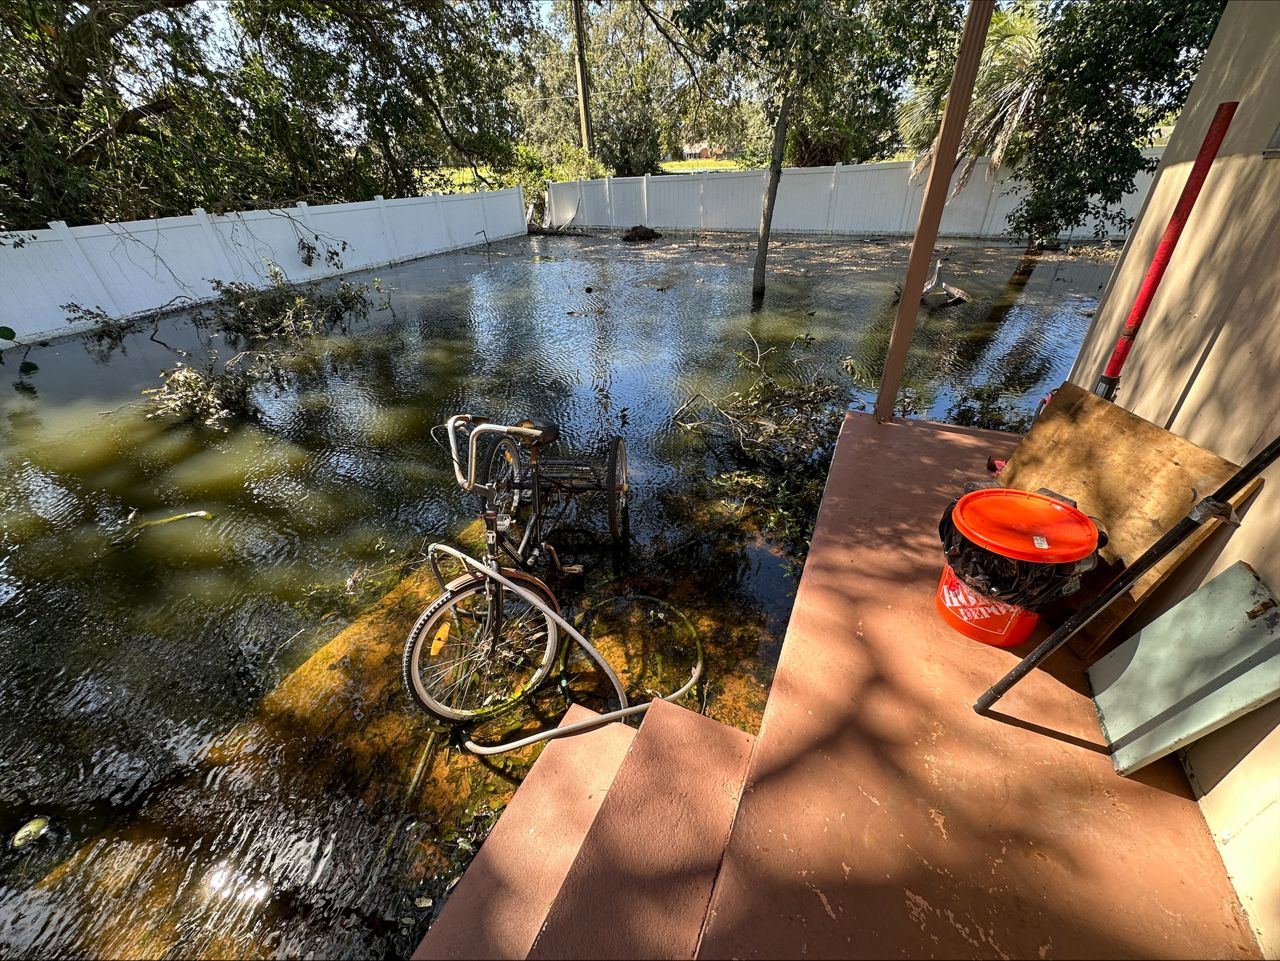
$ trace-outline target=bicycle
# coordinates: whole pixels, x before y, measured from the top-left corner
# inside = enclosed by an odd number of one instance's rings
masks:
[[[482,721],[514,706],[546,680],[555,662],[564,623],[554,592],[532,571],[547,562],[567,571],[546,539],[571,503],[584,494],[603,491],[607,496],[610,533],[616,544],[627,536],[629,487],[625,442],[620,436],[610,439],[604,464],[584,458],[543,459],[542,451],[560,436],[557,426],[530,421],[504,426],[473,415],[455,415],[444,424],[456,480],[463,491],[481,495],[486,549],[482,561],[442,544],[430,544],[427,557],[441,592],[418,619],[410,633],[402,661],[404,683],[413,701],[437,719],[454,725]],[[462,562],[465,572],[447,583],[440,566],[441,554]],[[495,435],[483,478],[477,477],[481,439]],[[465,461],[458,448],[461,434],[468,436]]]

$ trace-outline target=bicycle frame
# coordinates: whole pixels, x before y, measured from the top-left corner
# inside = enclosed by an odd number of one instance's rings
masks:
[[[491,485],[479,483],[476,478],[479,439],[486,434],[531,438],[540,437],[540,430],[491,423],[476,415],[461,414],[450,417],[446,423],[452,463],[457,481],[462,490],[483,496],[489,508],[494,507],[496,491]],[[536,466],[537,450],[531,450],[531,471],[533,513],[520,544],[513,550],[498,526],[499,511],[487,508],[481,515],[486,531],[486,554],[483,565],[496,573],[501,570],[500,550],[504,551],[523,571],[530,568],[527,554],[530,543],[539,545],[542,536],[541,493]],[[494,578],[486,578],[485,590],[489,603],[487,607],[485,632],[495,646],[500,635],[503,616],[502,590],[496,589]],[[459,428],[471,426],[467,444],[467,462],[464,474],[458,443]],[[434,552],[429,555],[431,568],[442,593],[447,590],[447,585]]]

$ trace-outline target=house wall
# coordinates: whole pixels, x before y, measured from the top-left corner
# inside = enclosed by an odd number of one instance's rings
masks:
[[[1239,108],[1124,370],[1117,403],[1240,464],[1280,433],[1280,159],[1262,155],[1280,125],[1280,3],[1230,0],[1187,104],[1168,144],[1145,210],[1130,236],[1070,379],[1092,389],[1114,344],[1218,103],[1238,99]],[[1201,798],[1201,808],[1268,958],[1280,957],[1280,704],[1279,700],[1202,739],[1185,752],[1184,762]],[[1272,465],[1239,530],[1215,537],[1141,613],[1147,621],[1237,560],[1247,561],[1274,590],[1280,591],[1280,465]]]

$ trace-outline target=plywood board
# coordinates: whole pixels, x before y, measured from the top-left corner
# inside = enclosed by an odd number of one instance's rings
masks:
[[[1110,541],[1099,553],[1105,562],[1127,564],[1139,557],[1201,500],[1238,471],[1238,466],[1069,382],[1062,385],[1016,449],[999,478],[1002,485],[1025,490],[1048,488],[1075,500],[1082,511],[1102,522]],[[1217,526],[1217,521],[1206,524],[1134,584],[1109,610],[1088,626],[1077,638],[1077,650],[1090,655],[1122,622]],[[1239,506],[1256,489],[1256,485],[1233,502]]]
[[[1280,601],[1247,564],[1237,562],[1093,665],[1088,672],[1102,729],[1112,749],[1113,765],[1119,774],[1128,774],[1280,696]]]

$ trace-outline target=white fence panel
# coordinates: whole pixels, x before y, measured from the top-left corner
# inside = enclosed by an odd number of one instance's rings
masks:
[[[502,191],[370,201],[213,215],[197,208],[190,216],[69,228],[58,222],[47,230],[19,232],[0,237],[0,322],[26,340],[68,332],[66,304],[75,304],[121,318],[211,297],[211,279],[261,284],[268,279],[268,263],[276,263],[290,280],[303,281],[479,244],[526,233],[523,194],[519,187]]]
[[[828,211],[830,203],[830,187],[833,168],[794,168],[785,172],[779,183],[773,222],[773,228],[783,232],[825,232],[828,228]]]
[[[614,178],[609,180],[609,193],[613,217],[613,225],[624,228],[645,223],[645,177]]]
[[[113,308],[109,294],[83,258],[76,258],[71,248],[50,229],[40,232],[22,246],[0,248],[0,256],[4,265],[0,272],[0,323],[11,327],[20,333],[27,329],[37,329],[26,323],[26,318],[57,318],[42,329],[51,332],[65,325],[67,316],[61,305],[77,302],[90,308],[100,306],[109,312]]]
[[[674,229],[701,229],[701,221],[698,178],[690,176],[650,177],[648,206],[649,226],[657,224]]]
[[[682,230],[713,229],[746,231],[757,229],[765,181],[764,170],[653,176],[644,179],[639,218],[633,184],[639,177],[550,184],[549,223],[553,226],[613,227],[642,222],[652,227]],[[783,169],[772,227],[779,232],[908,235],[914,231],[924,190],[924,176],[912,178],[910,161],[846,166]],[[1002,237],[1006,235],[1008,216],[1019,201],[1019,185],[1005,169],[992,178],[988,158],[979,159],[964,189],[948,200],[939,230],[943,236]],[[1129,217],[1136,216],[1153,176],[1142,173],[1121,206]],[[1092,222],[1074,232],[1077,237],[1093,236]],[[1148,157],[1160,157],[1160,147],[1147,152]],[[1116,238],[1123,236],[1112,226],[1106,232]]]
[[[904,208],[908,202],[909,192],[903,188],[909,177],[910,163],[887,163],[878,165],[839,167],[835,175],[835,188],[833,198],[832,231],[839,233],[900,233],[909,230],[904,218]]]
[[[548,184],[547,222],[558,225],[575,224],[579,222],[579,211],[577,181]]]
[[[755,230],[758,226],[760,212],[759,208],[764,182],[763,171],[744,171],[740,173],[720,173],[707,175],[703,185],[703,227],[707,229],[730,230]]]

